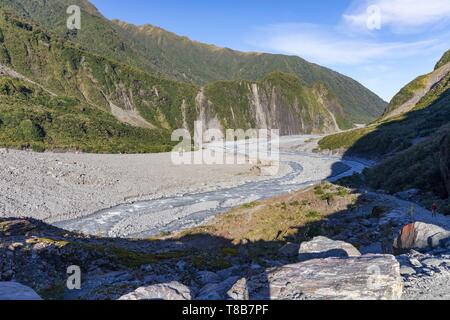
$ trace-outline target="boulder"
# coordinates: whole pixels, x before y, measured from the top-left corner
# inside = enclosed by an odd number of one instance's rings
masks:
[[[333,258],[311,260],[278,268],[272,269],[249,278],[239,280],[228,292],[229,297],[236,300],[387,300],[401,299],[403,284],[400,274],[400,266],[393,255],[367,255],[359,257],[353,257],[345,259]]]
[[[207,271],[201,271],[199,272],[198,272],[196,277],[199,283],[204,286],[205,285],[211,283],[217,283],[221,282],[221,280],[220,276],[213,272]]]
[[[416,249],[416,250],[437,248],[437,247],[446,245],[447,242],[450,238],[450,232],[440,227],[433,225],[420,222],[409,224],[403,227],[400,234],[394,242],[394,249],[396,253],[400,253],[412,249]]]
[[[445,262],[445,261],[440,259],[434,258],[428,258],[424,260],[421,263],[425,266],[429,268],[438,267],[446,263]]]
[[[298,257],[299,261],[304,261],[312,259],[319,259],[333,257],[338,257],[343,258],[360,256],[361,254],[354,246],[348,243],[341,241],[336,241],[329,239],[325,237],[319,236],[308,242],[303,242],[300,246]]]
[[[42,300],[42,298],[32,289],[19,283],[15,282],[0,282],[0,300]]]
[[[402,276],[410,276],[416,274],[416,270],[414,268],[406,266],[401,266],[400,272]]]
[[[158,284],[153,285],[145,287],[141,287],[132,292],[121,297],[117,300],[192,300],[191,296],[190,289],[184,285],[178,282],[174,282]]]
[[[226,298],[226,294],[229,289],[234,285],[239,278],[240,277],[231,277],[226,280],[219,283],[215,283],[208,284],[200,290],[198,294],[194,300],[222,300]]]

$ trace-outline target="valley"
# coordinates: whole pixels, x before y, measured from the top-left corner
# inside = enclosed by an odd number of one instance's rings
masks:
[[[1,193],[1,215],[5,217],[21,217],[30,215],[67,229],[95,235],[129,237],[143,237],[175,231],[196,225],[230,208],[304,188],[328,178],[332,180],[347,175],[362,171],[364,164],[349,160],[342,161],[339,157],[317,155],[311,152],[320,136],[281,137],[281,163],[273,164],[275,171],[270,175],[265,175],[261,170],[270,170],[270,166],[259,168],[256,164],[228,165],[172,165],[169,152],[151,155],[103,155],[60,153],[33,153],[22,151],[2,150]],[[10,188],[13,181],[21,188]],[[215,148],[214,144],[208,147]]]
[[[192,40],[150,24],[138,25],[106,17],[88,0],[0,0],[0,298],[95,300],[387,300],[450,299],[450,79],[450,50],[443,54],[432,70],[411,80],[388,103],[355,79],[294,55],[238,51]],[[67,5],[79,5],[83,28],[69,30],[66,23]],[[82,285],[75,291],[67,286],[68,266],[77,267],[82,274]],[[195,138],[180,149],[174,147],[188,136]],[[174,158],[182,156],[199,162],[177,163]],[[209,133],[223,133],[230,129],[235,134],[224,138]]]

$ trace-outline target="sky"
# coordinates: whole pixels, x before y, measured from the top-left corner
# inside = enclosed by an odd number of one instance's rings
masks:
[[[243,51],[253,51],[297,55],[311,62],[328,67],[355,79],[388,101],[406,84],[418,76],[430,72],[443,53],[450,48],[450,0],[276,0],[165,0],[161,1],[149,0],[90,0],[108,19],[118,19],[135,24],[152,24],[198,41]]]

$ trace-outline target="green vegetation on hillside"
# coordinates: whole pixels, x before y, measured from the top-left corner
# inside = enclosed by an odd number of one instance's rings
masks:
[[[163,75],[181,82],[188,82],[200,85],[223,80],[238,80],[259,81],[274,71],[289,73],[296,75],[306,84],[310,86],[322,81],[335,96],[342,109],[343,117],[338,112],[335,116],[342,129],[352,128],[355,123],[367,123],[380,116],[386,105],[384,101],[355,81],[333,71],[308,62],[298,57],[279,55],[252,53],[244,53],[199,43],[150,25],[139,27],[116,21],[108,21],[86,0],[48,0],[44,2],[37,2],[26,0],[0,0],[2,7],[11,8],[27,16],[58,35],[76,43],[89,51],[103,56],[110,60],[133,66],[159,77]],[[82,29],[76,32],[68,32],[65,26],[67,16],[65,12],[67,5],[78,4],[82,9]]]
[[[355,154],[378,158],[382,158],[407,149],[423,139],[432,135],[437,132],[440,128],[450,122],[450,74],[447,74],[422,97],[412,108],[409,112],[404,113],[392,118],[382,118],[365,128],[357,129],[328,136],[319,141],[319,147],[323,150],[327,150],[346,149],[348,154]],[[390,106],[398,106],[397,102],[419,87],[425,76],[421,76],[401,90],[399,94],[395,96]]]
[[[189,123],[191,129],[196,118],[195,99],[198,88],[193,85],[180,83],[151,75],[132,67],[114,62],[98,55],[87,52],[58,37],[54,36],[9,12],[0,12],[0,27],[2,31],[4,40],[0,45],[0,52],[5,52],[0,57],[0,63],[8,66],[25,76],[37,82],[56,94],[71,97],[96,106],[100,109],[110,111],[110,102],[126,110],[137,110],[146,120],[157,128],[174,129],[182,127],[184,122]],[[180,111],[182,104],[185,108],[183,115]]]
[[[360,155],[377,158],[382,158],[407,149],[422,140],[432,135],[436,132],[443,126],[450,122],[450,93],[449,88],[450,83],[447,83],[446,89],[440,92],[438,96],[436,91],[430,91],[429,95],[424,96],[423,101],[430,100],[434,102],[426,108],[419,102],[414,110],[404,115],[401,115],[393,119],[380,121],[366,128],[357,129],[325,137],[319,143],[320,149],[324,150],[347,149],[347,154]]]
[[[447,51],[436,65],[435,68],[435,70],[441,67],[450,62],[450,50],[448,51]]]
[[[408,84],[400,90],[400,92],[395,95],[385,111],[385,114],[388,114],[403,104],[407,102],[414,97],[414,93],[425,88],[427,79],[429,78],[425,75],[417,78]]]
[[[444,141],[443,137],[450,135],[450,74],[447,74],[436,83],[410,110],[392,118],[383,118],[375,122],[366,128],[349,131],[329,136],[319,142],[320,148],[332,150],[339,149],[346,150],[345,155],[355,155],[377,159],[381,161],[375,166],[365,170],[362,177],[341,181],[345,185],[364,182],[366,186],[376,189],[383,189],[389,192],[394,193],[414,188],[422,191],[421,199],[427,207],[432,202],[440,203],[440,210],[450,213],[449,198],[449,193],[446,187],[446,182],[442,172],[442,163],[440,157],[440,150]],[[418,78],[405,87],[391,102],[390,107],[399,105],[409,99],[414,91],[423,88],[422,82],[428,76],[423,76]],[[440,61],[445,61],[447,54]]]
[[[354,146],[356,142],[369,133],[373,132],[376,129],[373,127],[369,127],[367,128],[355,129],[337,134],[331,135],[325,137],[319,141],[319,148],[322,150],[335,150],[337,149],[346,150]]]
[[[447,198],[447,194],[444,182],[441,177],[439,151],[440,153],[440,145],[442,138],[445,134],[450,134],[450,129],[448,126],[445,130],[441,130],[438,134],[434,135],[429,139],[395,155],[372,169],[366,170],[364,174],[366,183],[375,189],[382,189],[393,193],[414,188],[426,191],[430,191],[442,198]]]
[[[34,86],[29,83],[3,76],[0,80],[0,147],[27,149],[31,149],[35,151],[54,150],[70,150],[97,153],[136,153],[169,151],[172,147],[168,132],[138,128],[120,123],[106,111],[102,111],[72,98],[60,97],[53,97],[38,87]]]

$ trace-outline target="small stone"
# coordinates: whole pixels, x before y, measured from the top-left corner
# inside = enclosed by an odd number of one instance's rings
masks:
[[[226,295],[229,290],[239,279],[239,277],[232,277],[228,279],[219,283],[213,284],[208,284],[200,290],[195,300],[222,300],[226,299]]]
[[[408,275],[412,275],[416,274],[416,270],[410,267],[404,266],[403,265],[400,269],[400,274],[403,276]]]
[[[443,264],[445,263],[445,262],[439,259],[433,258],[427,258],[429,259],[422,260],[421,263],[427,267],[438,267]]]
[[[15,250],[24,246],[24,244],[22,243],[16,242],[18,243],[14,243],[12,244],[7,248],[11,251],[15,251]]]
[[[423,266],[419,260],[415,258],[410,258],[409,260],[411,265],[418,268],[424,267]]]

